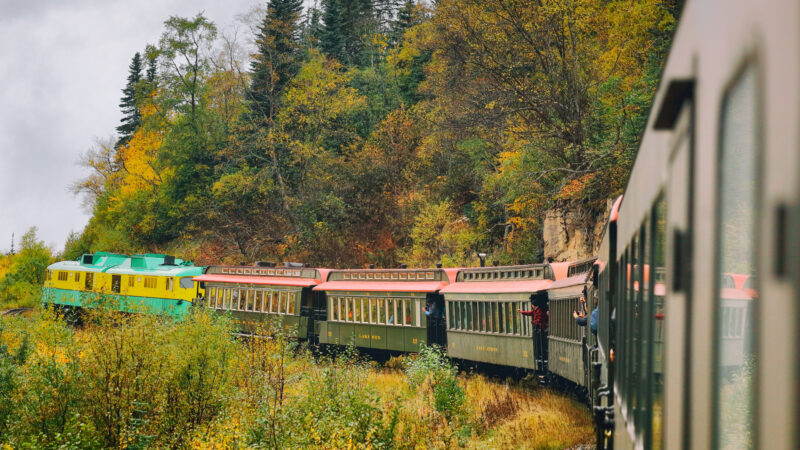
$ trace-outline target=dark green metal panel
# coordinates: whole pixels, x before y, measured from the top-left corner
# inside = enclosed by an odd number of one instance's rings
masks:
[[[355,335],[355,327],[351,324],[338,324],[339,330],[339,345],[349,345],[354,343]]]
[[[371,348],[370,330],[370,326],[362,324],[354,324],[354,330],[355,336],[354,345],[358,347],[367,348]]]
[[[425,328],[409,327],[402,327],[404,331],[405,345],[405,351],[410,352],[418,352],[422,344],[427,344],[427,331]]]
[[[387,349],[387,342],[386,338],[387,334],[386,326],[378,326],[372,325],[370,329],[371,347],[378,349]]]
[[[500,365],[535,369],[535,357],[532,337],[527,337],[461,332],[450,330],[447,335],[448,343],[448,355],[454,358]]]
[[[550,371],[574,382],[580,385],[585,385],[583,351],[581,343],[550,336],[548,345],[549,349],[549,359],[548,363]]]
[[[389,326],[386,327],[387,343],[386,350],[402,351],[406,351],[404,343],[404,334],[403,327]]]

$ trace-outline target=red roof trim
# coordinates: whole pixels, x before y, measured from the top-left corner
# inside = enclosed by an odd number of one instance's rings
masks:
[[[250,284],[267,285],[290,286],[309,287],[317,285],[321,282],[315,279],[303,278],[275,277],[252,276],[213,274],[204,274],[193,278],[193,281],[214,282],[236,284]]]
[[[618,219],[619,211],[623,198],[621,194],[615,201],[613,205],[612,206],[609,216],[609,221],[617,221]]]
[[[314,287],[314,291],[352,291],[371,292],[375,291],[392,292],[436,292],[448,284],[442,281],[419,281],[415,282],[403,281],[396,282],[386,281],[359,281],[341,280],[339,281],[332,281],[320,284]]]
[[[444,294],[457,293],[532,293],[547,289],[553,282],[552,280],[543,280],[538,280],[500,281],[462,282],[451,284],[439,291]]]

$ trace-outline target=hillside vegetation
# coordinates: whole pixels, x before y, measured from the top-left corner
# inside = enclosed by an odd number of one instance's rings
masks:
[[[479,250],[504,263],[540,262],[542,211],[557,205],[577,205],[589,211],[602,211],[608,198],[621,192],[631,167],[680,7],[680,1],[631,0],[440,0],[429,6],[409,0],[324,0],[319,8],[303,9],[301,0],[270,0],[266,9],[246,15],[254,35],[223,33],[204,16],[168,18],[161,39],[133,57],[121,104],[124,117],[115,138],[97,143],[82,159],[93,175],[75,182],[74,191],[83,193],[94,214],[85,230],[71,238],[63,255],[69,259],[91,250],[126,252],[157,251],[176,253],[200,263],[295,259],[312,265],[393,267],[402,262],[412,265],[467,265]]]
[[[76,330],[45,311],[31,318],[0,318],[0,408],[0,447],[21,448],[398,448],[561,448],[592,443],[592,421],[586,407],[563,395],[489,380],[480,375],[458,374],[443,355],[433,347],[382,368],[358,359],[354,352],[346,350],[315,358],[306,348],[278,333],[274,339],[235,340],[229,319],[198,309],[180,324],[152,316],[125,317],[94,310],[82,328]]]

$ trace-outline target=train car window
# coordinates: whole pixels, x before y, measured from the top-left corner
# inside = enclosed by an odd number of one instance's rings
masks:
[[[384,298],[380,298],[379,300],[378,298],[378,307],[377,305],[378,311],[378,323],[382,324],[386,324],[386,301]]]
[[[94,274],[92,273],[87,273],[85,279],[85,289],[88,290],[92,290],[93,288],[93,282]]]
[[[756,274],[758,269],[755,249],[759,198],[757,106],[757,92],[755,68],[751,66],[744,71],[728,92],[723,103],[720,128],[717,236],[718,242],[717,267],[719,280],[727,273],[748,276]],[[715,366],[715,446],[719,448],[752,448],[756,443],[753,435],[755,402],[754,377],[757,370],[757,355],[754,340],[755,312],[758,299],[756,286],[747,290],[731,288],[719,281],[715,306],[717,311]],[[742,326],[738,325],[741,316]]]
[[[278,313],[281,314],[286,314],[287,310],[288,298],[287,294],[285,291],[281,291],[280,293],[279,291],[279,302],[278,304],[279,308]]]
[[[393,314],[392,319],[392,323],[396,325],[402,325],[401,313],[402,307],[399,299],[394,298],[392,301],[392,310]]]
[[[179,279],[179,286],[184,289],[191,289],[194,287],[194,283],[192,279],[192,277],[182,277],[180,278]]]
[[[253,311],[254,309],[254,294],[253,290],[249,289],[243,292],[245,293],[246,297],[246,310],[249,311]]]
[[[68,274],[69,273],[60,271],[58,272],[57,273],[57,277],[58,281],[67,281],[68,279]]]
[[[497,333],[505,333],[504,313],[503,315],[504,309],[504,303],[496,303],[497,319],[496,317],[497,329]]]
[[[174,278],[166,278],[166,290],[169,291],[173,291]]]
[[[231,309],[236,310],[240,310],[240,299],[241,295],[239,289],[231,289]]]
[[[76,282],[80,282],[80,272],[75,272],[74,275],[74,281]]]
[[[654,271],[652,284],[653,312],[650,316],[652,332],[653,349],[650,356],[649,366],[652,403],[651,412],[651,449],[662,449],[664,374],[665,348],[663,339],[664,335],[665,319],[664,298],[665,294],[666,232],[666,203],[662,194],[657,201],[653,211],[653,218],[651,226],[653,238],[653,247],[651,267]]]
[[[640,289],[639,297],[640,307],[637,321],[639,328],[640,345],[638,351],[637,366],[636,370],[638,375],[637,384],[638,388],[637,392],[638,406],[636,418],[638,429],[643,439],[649,440],[650,389],[648,363],[650,355],[652,351],[650,334],[651,330],[650,323],[652,299],[650,297],[650,284],[652,276],[651,272],[652,268],[650,262],[651,246],[651,239],[649,225],[649,217],[646,217],[640,228],[639,243],[639,269],[638,273]]]
[[[632,255],[631,262],[632,291],[631,308],[628,320],[632,330],[632,343],[628,360],[629,368],[629,378],[628,383],[630,403],[630,408],[633,414],[634,425],[639,426],[637,418],[640,406],[639,397],[640,390],[639,389],[639,354],[641,351],[641,326],[639,318],[641,314],[642,278],[643,271],[641,266],[642,262],[640,251],[641,236],[637,232],[631,244]]]
[[[222,303],[222,299],[223,289],[220,287],[215,287],[214,290],[214,297],[215,308],[220,309],[223,307]]]
[[[480,331],[479,325],[478,312],[478,302],[471,301],[469,305],[470,325],[470,331]]]
[[[289,293],[289,314],[290,314],[294,315],[296,310],[297,294],[296,292],[293,292]]]
[[[328,296],[328,320],[333,321],[338,321],[338,305],[337,298],[332,296]]]
[[[206,305],[207,307],[212,309],[215,308],[216,304],[215,303],[215,299],[214,295],[215,289],[214,287],[210,287],[206,289],[206,296],[207,300]]]
[[[254,291],[254,311],[258,312],[262,311],[263,291],[259,289]]]
[[[617,341],[619,345],[617,362],[619,369],[619,378],[618,383],[620,387],[619,391],[622,400],[620,405],[624,412],[628,412],[628,392],[626,388],[628,371],[627,362],[629,354],[629,329],[627,321],[629,306],[628,302],[631,297],[630,260],[630,247],[625,249],[624,254],[620,267],[621,285],[625,287],[620,290],[619,312],[617,316],[619,337]]]

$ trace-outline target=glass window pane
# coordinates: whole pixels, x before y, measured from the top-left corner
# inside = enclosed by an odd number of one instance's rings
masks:
[[[236,310],[240,309],[239,308],[239,290],[237,289],[231,289],[231,309]]]
[[[718,448],[754,448],[753,438],[755,395],[753,382],[757,367],[757,356],[754,342],[756,278],[757,271],[755,246],[757,231],[759,180],[757,170],[759,166],[757,145],[756,82],[755,70],[752,66],[744,72],[728,94],[722,110],[719,163],[720,167],[719,193],[718,264],[720,271],[715,278],[719,281],[717,300],[717,348],[716,361],[718,378],[714,384],[717,392],[715,439]],[[752,278],[754,284],[747,290],[726,287],[722,281],[725,274]],[[742,326],[735,325],[737,315],[742,317]],[[733,320],[734,326],[725,326],[725,319]]]
[[[253,311],[254,309],[254,292],[252,289],[248,289],[244,292],[246,293],[246,297],[247,311]]]
[[[653,300],[653,313],[651,317],[653,330],[652,332],[653,348],[651,365],[653,374],[650,378],[652,385],[652,418],[651,422],[652,436],[652,449],[662,449],[663,407],[664,379],[663,380],[665,354],[664,350],[663,333],[665,322],[664,306],[665,284],[666,219],[666,204],[662,196],[656,204],[652,226],[653,232],[653,251],[651,267],[654,267]]]

